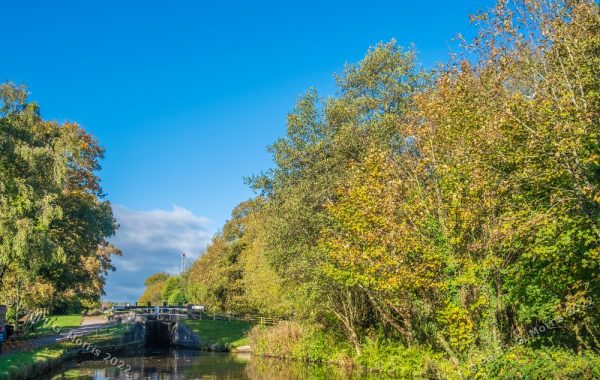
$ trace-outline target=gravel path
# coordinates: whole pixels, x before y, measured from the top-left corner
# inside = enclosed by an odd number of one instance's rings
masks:
[[[84,335],[92,333],[95,329],[106,327],[115,323],[114,322],[108,323],[105,317],[84,317],[80,327],[67,330],[59,334],[58,334],[36,338],[24,341],[10,342],[5,342],[2,352],[3,355],[21,351],[31,350],[51,345],[66,339],[67,336],[71,333],[74,335]]]

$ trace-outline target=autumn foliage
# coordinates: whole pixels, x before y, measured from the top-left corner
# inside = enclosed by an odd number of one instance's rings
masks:
[[[600,18],[595,1],[501,1],[491,10],[472,16],[479,33],[473,41],[461,40],[461,51],[431,73],[417,66],[415,52],[401,50],[393,41],[375,46],[359,64],[349,65],[337,76],[338,96],[324,99],[313,89],[303,96],[288,117],[287,134],[271,146],[275,167],[248,180],[260,196],[239,206],[187,277],[191,299],[222,311],[267,313],[309,323],[344,338],[359,358],[381,338],[408,346],[426,346],[457,365],[484,351],[503,355],[534,328],[560,318],[560,327],[528,339],[528,346],[562,346],[580,353],[599,349],[600,167]]]
[[[57,311],[75,310],[97,304],[104,293],[105,275],[112,269],[111,256],[121,252],[106,240],[113,235],[117,227],[110,204],[104,197],[97,174],[104,151],[94,138],[75,123],[62,124],[42,119],[38,105],[27,100],[27,88],[9,83],[0,85],[0,303],[29,308],[53,308]]]

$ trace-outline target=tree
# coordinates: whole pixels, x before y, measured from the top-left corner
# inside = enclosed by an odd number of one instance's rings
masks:
[[[422,172],[430,176],[429,196],[433,199],[442,238],[449,243],[448,267],[444,281],[445,306],[438,314],[444,333],[463,349],[474,343],[495,347],[514,338],[514,331],[522,336],[529,326],[551,320],[575,304],[583,304],[587,296],[595,299],[598,279],[595,269],[598,257],[598,204],[593,194],[597,194],[598,153],[597,106],[598,71],[598,5],[587,1],[564,2],[519,1],[501,2],[491,11],[474,18],[480,25],[480,33],[466,56],[450,63],[440,74],[435,86],[417,97],[413,117],[405,132],[414,136],[415,147],[422,159]],[[567,322],[563,339],[575,338],[580,349],[595,338],[594,308],[588,308]]]
[[[170,275],[166,273],[161,272],[152,275],[147,278],[144,283],[146,286],[145,290],[138,300],[139,303],[144,304],[149,303],[152,305],[161,305],[164,299],[163,294],[164,289],[167,282],[170,278]]]
[[[499,352],[537,326],[560,318],[561,328],[536,338],[532,344],[547,342],[581,350],[599,347],[597,305],[600,257],[600,20],[598,3],[592,1],[502,0],[495,7],[472,18],[479,28],[478,36],[430,76],[417,69],[413,52],[403,52],[393,42],[376,46],[357,65],[349,65],[338,78],[338,96],[323,100],[311,89],[288,116],[287,134],[271,146],[275,168],[248,181],[261,195],[238,206],[220,234],[216,236],[187,279],[191,297],[223,310],[271,310],[309,322],[346,338],[360,357],[366,337],[427,345],[450,356],[456,364],[480,352]],[[265,298],[277,306],[261,304],[259,278],[268,282]]]
[[[164,286],[161,293],[162,295],[162,299],[170,305],[174,305],[183,304],[187,303],[188,299],[186,292],[185,285],[185,280],[180,276],[171,276],[165,281]]]
[[[443,264],[443,257],[437,245],[431,218],[419,186],[415,184],[410,162],[415,157],[407,150],[403,157],[393,156],[391,151],[382,151],[374,148],[366,156],[364,161],[354,166],[349,179],[339,191],[337,201],[327,205],[329,223],[321,230],[322,236],[319,246],[327,256],[322,271],[340,286],[360,290],[378,314],[384,324],[392,328],[409,345],[413,340],[416,303],[428,300],[428,296],[439,289],[439,272]]]
[[[15,284],[12,292],[1,296],[28,300],[32,306],[41,303],[48,307],[48,302],[97,302],[102,294],[105,275],[112,268],[110,256],[121,253],[106,241],[117,229],[109,201],[104,200],[97,172],[100,168],[99,162],[104,151],[90,135],[73,123],[60,124],[42,119],[37,105],[27,101],[26,89],[9,83],[0,85],[0,285],[4,290],[9,283]],[[40,298],[25,297],[28,293],[44,295]],[[35,287],[42,287],[44,291],[38,292]]]
[[[256,293],[270,286],[266,283],[256,284],[259,288],[253,288],[254,281],[253,274],[264,273],[264,268],[249,266],[250,262],[260,264],[253,250],[255,240],[256,216],[262,204],[261,199],[241,203],[233,210],[231,219],[227,221],[221,233],[216,234],[206,250],[192,267],[186,277],[190,299],[194,303],[202,304],[217,311],[241,312],[252,312],[264,305],[264,297]]]
[[[366,297],[362,288],[344,286],[339,282],[331,282],[330,276],[325,275],[322,268],[327,259],[318,245],[322,228],[328,224],[326,205],[335,201],[339,197],[338,190],[347,181],[349,169],[363,160],[372,146],[390,150],[397,149],[403,139],[395,129],[411,106],[413,96],[421,91],[429,78],[416,66],[414,51],[403,52],[393,41],[371,48],[361,63],[347,66],[342,74],[336,77],[340,93],[339,97],[322,101],[313,89],[300,99],[294,110],[288,117],[287,134],[270,147],[276,166],[272,171],[253,179],[252,184],[270,198],[264,212],[265,234],[265,255],[283,281],[282,285],[294,301],[295,313],[319,320],[338,318],[358,350],[358,334],[370,323],[368,313],[357,311],[363,309]],[[344,318],[345,311],[352,309],[359,320],[350,321]],[[323,308],[323,300],[332,300],[328,306]]]

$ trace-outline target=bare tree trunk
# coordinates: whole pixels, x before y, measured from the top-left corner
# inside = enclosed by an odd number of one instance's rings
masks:
[[[405,318],[400,322],[389,313],[386,309],[388,305],[382,305],[378,298],[370,291],[366,291],[367,297],[368,295],[370,301],[386,323],[393,327],[397,332],[399,332],[404,339],[406,344],[410,346],[413,340],[413,335],[411,329],[411,325],[409,319]],[[399,315],[401,311],[390,305]]]
[[[357,333],[356,328],[352,322],[347,318],[333,309],[330,309],[336,317],[342,324],[346,330],[348,337],[353,345],[357,355],[361,355],[360,339]]]
[[[348,338],[354,347],[356,354],[360,355],[361,351],[359,330],[367,315],[367,303],[364,295],[357,292],[364,293],[359,289],[353,289],[349,288],[341,290],[334,290],[330,296],[330,302],[329,309],[333,314],[341,323],[346,331]]]

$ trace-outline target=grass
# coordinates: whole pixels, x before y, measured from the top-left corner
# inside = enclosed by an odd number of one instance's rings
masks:
[[[71,315],[61,315],[51,316],[45,319],[42,323],[37,325],[34,331],[31,331],[26,337],[38,337],[48,335],[52,335],[56,333],[54,329],[59,328],[62,330],[79,327],[81,324],[84,316],[77,314],[73,314]]]
[[[73,328],[78,327],[82,324],[83,316],[81,315],[61,315],[59,316],[52,316],[47,319],[42,327],[42,328],[46,328],[50,329],[53,325],[55,327],[66,328]]]
[[[13,377],[17,374],[22,377],[28,377],[26,372],[37,364],[59,359],[70,348],[77,347],[75,342],[65,341],[60,343],[56,343],[50,346],[39,348],[32,350],[18,352],[6,355],[0,355],[0,379],[4,379]],[[83,340],[95,345],[110,341],[115,338],[121,336],[128,330],[128,326],[122,325],[118,325],[100,329],[96,332],[88,334]],[[54,320],[55,325],[49,323],[49,327],[59,325],[66,328],[79,326],[81,322],[81,316],[79,316],[79,324],[75,325],[78,322],[76,316],[61,316]]]
[[[185,324],[193,330],[195,334],[199,336],[204,343],[211,344],[220,343],[229,348],[239,347],[248,344],[247,333],[253,326],[251,323],[244,321],[236,321],[210,320],[207,319],[203,320],[186,320]]]
[[[66,348],[60,344],[42,348],[31,351],[26,351],[0,356],[0,379],[10,378],[16,371],[20,371],[32,366],[35,363],[42,363],[51,360],[59,359],[63,354]]]

